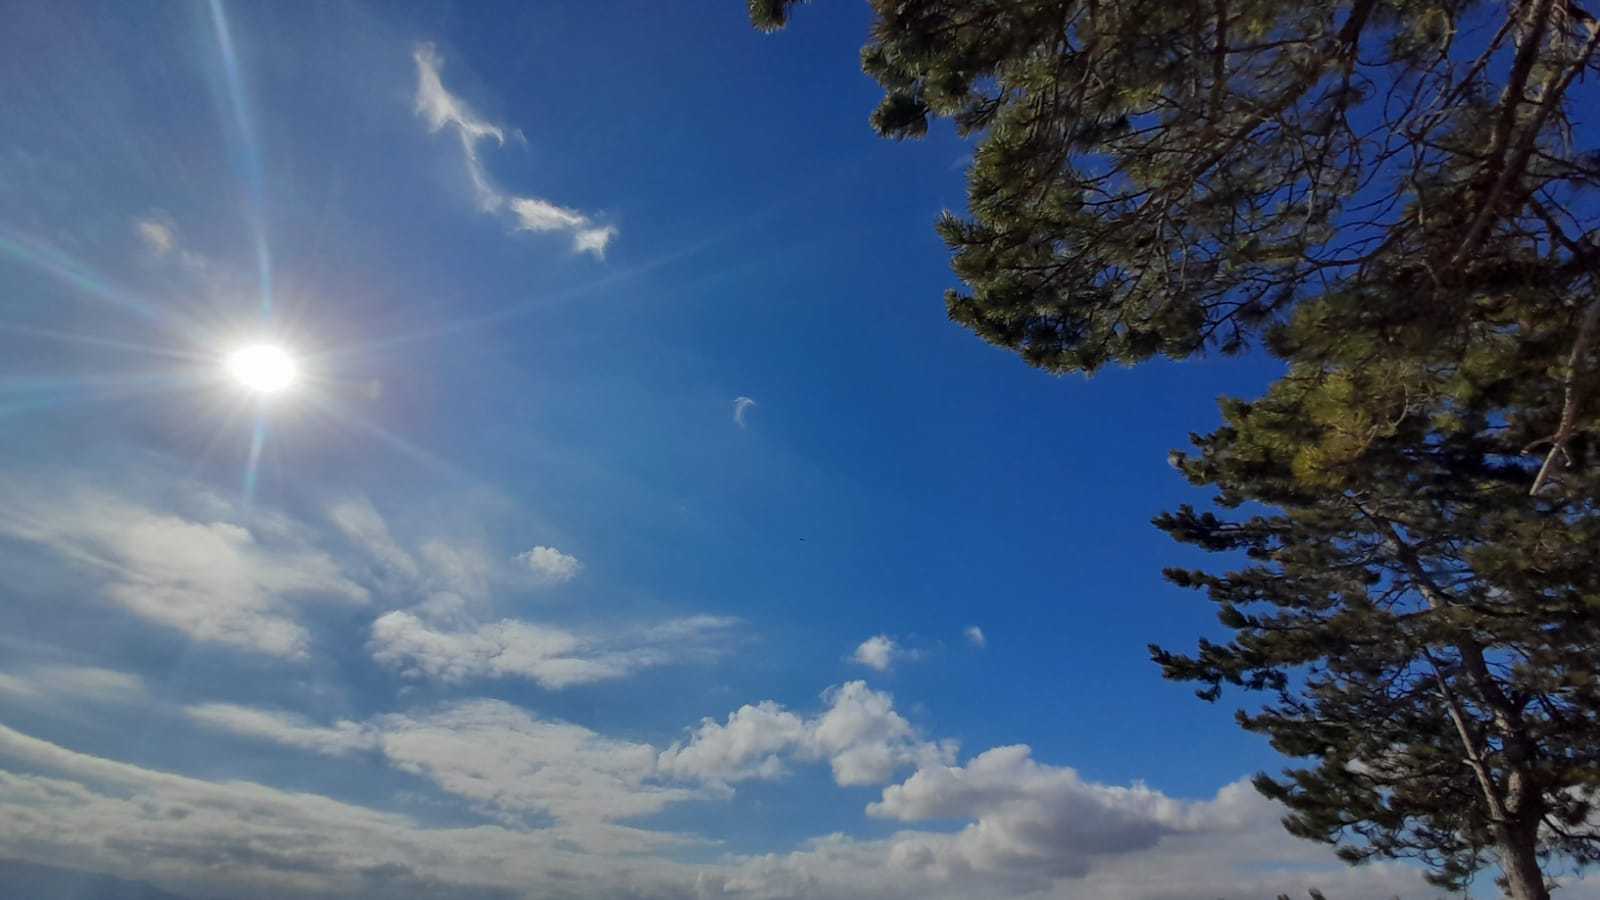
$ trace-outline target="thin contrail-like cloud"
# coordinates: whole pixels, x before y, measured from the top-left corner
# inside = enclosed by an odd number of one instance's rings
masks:
[[[747,410],[758,405],[752,398],[745,396],[739,396],[733,402],[733,417],[736,424],[741,428],[746,427],[745,416]]]

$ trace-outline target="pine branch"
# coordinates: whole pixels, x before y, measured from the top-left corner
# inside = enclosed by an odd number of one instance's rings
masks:
[[[1529,492],[1530,495],[1537,495],[1546,483],[1557,456],[1561,456],[1569,468],[1573,462],[1566,446],[1577,433],[1579,412],[1583,399],[1583,376],[1588,349],[1600,318],[1600,300],[1591,303],[1583,319],[1567,364],[1564,380],[1565,397],[1561,419],[1556,433],[1523,449],[1524,454],[1549,442],[1550,448]]]

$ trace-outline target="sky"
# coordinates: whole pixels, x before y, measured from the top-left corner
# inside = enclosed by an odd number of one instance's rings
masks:
[[[945,320],[941,294],[955,284],[932,221],[962,204],[969,147],[943,126],[918,143],[883,142],[866,124],[880,91],[857,67],[869,20],[865,3],[817,5],[776,36],[752,31],[740,3],[52,3],[11,5],[0,46],[0,567],[0,870],[41,896],[603,898],[1251,898],[1322,888],[1331,897],[1435,897],[1412,866],[1343,867],[1327,849],[1289,839],[1247,777],[1287,763],[1232,723],[1239,696],[1208,705],[1160,678],[1145,645],[1185,648],[1219,630],[1205,599],[1163,584],[1160,568],[1204,563],[1148,524],[1159,511],[1204,499],[1165,464],[1167,452],[1217,424],[1216,397],[1258,393],[1274,373],[1266,360],[1212,358],[1062,379],[1036,371]],[[229,376],[228,354],[262,342],[285,348],[299,370],[290,389],[263,397]]]

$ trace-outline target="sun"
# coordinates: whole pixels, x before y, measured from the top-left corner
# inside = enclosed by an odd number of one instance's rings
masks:
[[[241,385],[252,392],[263,395],[279,394],[293,386],[298,376],[298,368],[290,354],[280,346],[269,344],[257,344],[238,349],[228,356],[225,363],[228,373]]]

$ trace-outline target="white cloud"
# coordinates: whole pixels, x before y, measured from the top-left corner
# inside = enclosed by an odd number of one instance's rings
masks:
[[[1338,865],[1327,848],[1290,838],[1278,823],[1282,809],[1262,798],[1243,780],[1227,785],[1206,801],[1179,800],[1144,786],[1118,787],[1084,781],[1074,770],[1032,762],[1028,747],[995,747],[962,766],[927,765],[903,783],[885,788],[881,801],[868,806],[869,815],[902,822],[967,821],[959,831],[901,831],[879,840],[858,840],[839,834],[815,840],[797,852],[745,858],[729,872],[706,875],[711,895],[822,900],[867,897],[883,898],[1034,897],[1110,900],[1191,900],[1203,897],[1305,896],[1309,887],[1319,887],[1335,897],[1432,897],[1416,869],[1397,864],[1367,865],[1356,871]]]
[[[966,628],[963,632],[964,636],[971,645],[977,648],[982,649],[987,646],[987,639],[985,634],[979,626],[973,625]]]
[[[573,250],[580,253],[587,252],[598,258],[602,258],[610,242],[618,235],[619,231],[614,225],[581,228],[574,235]]]
[[[58,665],[38,666],[30,672],[30,681],[47,692],[110,702],[124,702],[142,697],[146,692],[144,681],[136,674],[88,666]]]
[[[974,896],[1050,900],[1188,900],[1213,897],[1303,896],[1314,885],[1334,897],[1436,897],[1413,867],[1387,863],[1347,869],[1326,848],[1289,837],[1276,822],[1282,810],[1237,781],[1204,800],[1180,800],[1143,786],[1119,787],[1088,782],[1069,769],[1036,763],[1024,747],[996,748],[960,766],[930,761],[904,782],[886,788],[870,813],[891,822],[967,821],[960,830],[905,830],[867,841],[838,833],[806,842],[794,852],[738,856],[690,865],[660,855],[695,838],[617,824],[695,795],[670,785],[647,745],[604,738],[576,725],[545,721],[502,703],[482,700],[426,712],[376,717],[364,725],[321,729],[293,719],[243,724],[314,751],[373,741],[390,765],[412,772],[500,821],[497,825],[427,828],[408,816],[371,810],[300,790],[292,792],[242,781],[212,782],[82,754],[0,726],[0,857],[74,865],[208,896],[493,896],[525,894],[533,885],[541,898],[704,900],[963,900]],[[220,728],[252,721],[231,714],[211,717]]]
[[[380,745],[377,735],[369,728],[354,722],[342,720],[331,726],[320,726],[292,713],[270,711],[223,703],[209,703],[188,707],[185,711],[192,718],[205,726],[328,756],[342,756],[375,751]]]
[[[489,177],[478,151],[481,142],[489,139],[502,146],[508,137],[505,129],[485,119],[445,88],[440,77],[443,61],[431,44],[421,44],[414,50],[413,57],[418,69],[418,82],[415,104],[417,113],[425,119],[431,133],[453,127],[460,142],[468,175],[472,183],[479,207],[486,213],[509,213],[514,230],[538,232],[570,232],[573,236],[573,250],[602,260],[609,244],[618,232],[613,225],[596,225],[588,215],[538,198],[502,194]]]
[[[167,256],[178,246],[174,227],[169,223],[156,218],[143,218],[135,221],[134,226],[136,234],[151,253],[157,256]]]
[[[603,637],[581,635],[566,629],[510,619],[462,628],[437,626],[407,611],[393,611],[379,618],[372,626],[370,648],[376,661],[411,678],[428,678],[453,683],[480,678],[525,677],[550,690],[625,677],[643,669],[716,655],[722,651],[719,641],[736,622],[718,617],[692,617]]]
[[[281,657],[304,657],[310,637],[295,616],[295,602],[314,601],[361,604],[368,600],[368,591],[345,576],[333,558],[309,546],[307,535],[291,526],[254,528],[218,519],[194,518],[162,512],[106,492],[67,486],[20,485],[0,482],[0,501],[9,513],[0,520],[0,535],[44,546],[100,581],[103,596],[140,617],[181,631],[190,637]]]
[[[582,564],[576,557],[562,552],[554,547],[536,546],[530,550],[517,555],[515,559],[523,564],[545,582],[555,584],[564,583],[576,577],[582,569]]]
[[[472,700],[418,713],[381,715],[366,723],[340,721],[330,726],[316,725],[294,715],[226,704],[206,704],[187,708],[188,716],[211,728],[327,756],[379,754],[394,768],[425,778],[447,792],[466,800],[475,809],[513,826],[547,815],[563,823],[594,824],[651,815],[694,794],[689,789],[656,783],[655,750],[648,744],[610,739],[571,723],[541,720],[525,710],[500,701]]]
[[[148,881],[171,891],[207,896],[478,897],[520,895],[536,884],[542,897],[558,900],[658,897],[685,900],[694,895],[692,869],[646,854],[686,841],[678,835],[586,821],[531,830],[495,825],[428,827],[407,816],[360,807],[303,791],[286,791],[243,781],[214,782],[153,770],[79,753],[0,725],[0,804],[7,826],[0,830],[0,857],[75,867]],[[486,764],[481,753],[464,758],[469,765]]]
[[[897,852],[951,869],[1016,875],[1027,872],[1050,877],[1081,876],[1093,858],[1151,848],[1165,836],[1184,831],[1242,827],[1248,823],[1252,790],[1244,781],[1228,787],[1211,803],[1185,803],[1140,785],[1117,787],[1086,782],[1071,768],[1045,766],[1032,760],[1029,747],[1018,745],[990,749],[961,766],[924,767],[903,783],[885,788],[882,799],[866,808],[869,815],[906,822],[937,820],[973,820],[973,824],[955,835],[940,835],[915,845],[903,841]]]
[[[863,641],[856,649],[850,658],[852,662],[865,666],[879,672],[888,672],[898,660],[915,659],[918,654],[905,648],[887,635],[880,634]]]
[[[745,396],[738,396],[733,402],[733,418],[736,424],[741,428],[746,427],[745,416],[748,410],[758,405],[756,401],[749,397]]]
[[[494,573],[495,563],[487,553],[475,547],[454,544],[441,540],[430,540],[420,548],[420,554],[425,564],[426,587],[432,590],[456,594],[475,602],[480,602],[487,598]]]
[[[207,275],[212,267],[206,257],[183,245],[177,224],[168,213],[156,210],[132,221],[134,234],[151,258],[164,262],[174,262],[193,275]]]
[[[925,741],[908,721],[894,711],[891,695],[869,689],[864,682],[855,681],[830,689],[822,695],[827,708],[821,716],[805,719],[771,701],[745,706],[729,715],[725,724],[708,718],[702,721],[687,741],[675,743],[660,754],[661,770],[682,777],[724,784],[753,779],[772,779],[786,773],[786,760],[829,762],[836,783],[849,786],[882,783],[902,768],[953,760],[957,748],[952,741]]]
[[[20,674],[0,672],[0,692],[26,699],[55,701],[70,699],[76,703],[87,702],[120,704],[140,700],[147,694],[144,682],[139,676],[130,673],[89,666],[59,665],[37,665]]]
[[[328,510],[328,517],[343,534],[389,570],[407,579],[414,580],[419,576],[419,568],[413,557],[397,544],[382,517],[369,501],[362,499],[350,499],[333,504]]]
[[[510,208],[517,220],[517,229],[538,232],[545,232],[576,229],[584,227],[587,223],[586,217],[576,211],[557,206],[546,201],[534,198],[510,198]]]
[[[655,753],[651,745],[607,738],[575,724],[539,720],[526,711],[499,701],[479,700],[423,714],[381,716],[376,725],[386,757],[398,768],[421,775],[486,812],[515,822],[531,815],[548,815],[563,823],[611,822],[653,814],[692,795],[688,789],[655,784]]]
[[[39,692],[38,687],[28,679],[6,673],[0,672],[0,693],[9,694],[15,697],[21,697],[32,698],[37,696]]]

